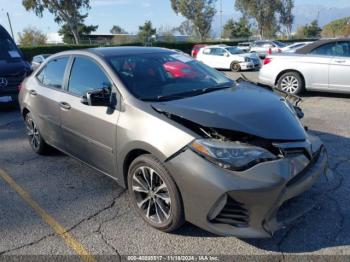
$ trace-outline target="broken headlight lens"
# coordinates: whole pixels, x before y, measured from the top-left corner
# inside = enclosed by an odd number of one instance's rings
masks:
[[[263,148],[251,145],[238,142],[223,141],[216,139],[200,139],[196,140],[190,144],[190,148],[194,151],[207,159],[223,168],[239,171],[246,169],[261,162],[274,160],[278,158],[273,154],[267,150]]]

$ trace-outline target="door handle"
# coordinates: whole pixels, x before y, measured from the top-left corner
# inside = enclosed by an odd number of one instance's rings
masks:
[[[34,96],[38,95],[36,94],[38,93],[34,90],[30,90],[29,93]]]
[[[343,60],[335,60],[336,63],[345,63],[347,61]]]
[[[71,109],[71,105],[65,102],[60,102],[59,104],[61,108],[68,110]]]

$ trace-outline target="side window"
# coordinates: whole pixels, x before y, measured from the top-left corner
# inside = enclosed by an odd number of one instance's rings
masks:
[[[225,52],[225,50],[221,48],[216,48],[212,49],[212,50],[211,54],[217,56],[224,56]]]
[[[325,44],[311,51],[310,54],[316,55],[331,56],[335,56],[337,52],[337,43],[333,42],[335,43],[331,43]]]
[[[336,56],[349,57],[350,57],[350,41],[344,41],[342,42],[338,42],[336,46],[335,53],[334,55]]]
[[[211,53],[211,49],[210,48],[206,48],[203,50],[203,54],[208,55],[212,54]]]
[[[37,78],[44,86],[58,88],[56,89],[61,89],[62,87],[64,76],[65,71],[68,61],[69,57],[63,57],[65,58],[60,58],[54,59],[46,64],[46,65],[40,72],[37,76]]]
[[[88,91],[104,88],[111,88],[112,84],[100,67],[96,63],[91,60],[87,58],[77,57],[74,61],[72,68],[68,86],[68,91],[73,94],[80,96],[84,96]]]

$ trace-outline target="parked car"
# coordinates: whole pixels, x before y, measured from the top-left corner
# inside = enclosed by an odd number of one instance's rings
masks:
[[[299,49],[307,45],[313,43],[311,42],[297,42],[286,46],[282,48],[281,49],[282,52],[293,53],[298,49]]]
[[[320,40],[299,49],[293,54],[277,54],[269,56],[264,60],[264,64],[259,74],[259,82],[265,84],[272,86],[276,86],[282,90],[294,94],[298,94],[305,90],[313,90],[331,92],[335,92],[350,93],[350,83],[349,79],[350,69],[350,39],[333,39],[331,40]]]
[[[20,85],[23,80],[31,71],[30,67],[28,63],[24,61],[21,51],[17,47],[15,43],[6,30],[0,25],[0,103],[10,103],[17,102],[18,90]]]
[[[196,58],[198,53],[201,48],[207,46],[204,44],[198,44],[194,45],[191,52],[191,56],[194,58]]]
[[[242,43],[238,43],[237,47],[242,50],[246,52],[249,52],[251,47],[251,44],[253,43],[249,42],[240,42]]]
[[[34,56],[32,60],[31,65],[33,71],[37,69],[45,60],[46,59],[51,55],[49,54],[42,54]]]
[[[201,49],[197,55],[197,60],[202,62],[207,65],[214,68],[221,69],[229,69],[236,72],[243,70],[259,69],[261,65],[260,59],[256,54],[250,53],[246,53],[240,49],[236,47],[223,45],[215,45],[213,46],[208,46]]]
[[[282,52],[282,48],[286,46],[285,44],[277,41],[259,40],[260,41],[256,41],[251,45],[250,52],[258,54],[260,58],[265,58],[268,54],[273,53],[278,53]]]
[[[38,70],[24,81],[19,97],[21,112],[25,120],[30,145],[36,153],[43,154],[50,145],[78,159],[114,179],[122,186],[128,188],[131,200],[140,216],[153,227],[163,231],[170,232],[181,226],[185,220],[214,233],[222,235],[234,235],[242,237],[269,237],[274,231],[283,226],[285,221],[277,221],[276,217],[284,202],[307,190],[324,172],[327,164],[327,156],[322,142],[306,131],[300,122],[294,106],[271,89],[263,88],[247,82],[234,82],[221,73],[193,59],[162,48],[132,47],[116,47],[69,51],[49,57]],[[170,61],[175,67],[185,63],[196,76],[181,75],[173,76],[167,72]]]

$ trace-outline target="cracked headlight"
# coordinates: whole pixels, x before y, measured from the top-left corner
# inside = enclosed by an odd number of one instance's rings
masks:
[[[195,152],[212,162],[223,168],[239,171],[246,169],[261,162],[274,160],[278,158],[266,149],[259,147],[237,142],[224,141],[215,139],[198,139],[190,144],[190,148]]]

